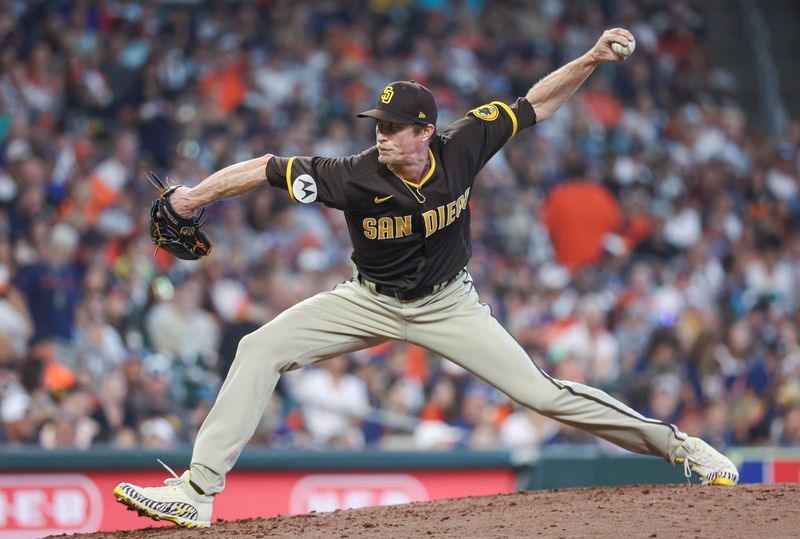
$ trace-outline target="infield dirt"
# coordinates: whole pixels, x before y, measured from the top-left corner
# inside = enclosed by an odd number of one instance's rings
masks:
[[[366,537],[405,538],[515,539],[529,537],[570,538],[593,537],[696,538],[784,538],[800,536],[800,484],[766,484],[731,487],[702,487],[695,485],[655,485],[520,492],[513,494],[445,500],[324,513],[223,522],[217,520],[210,529],[194,530],[171,527],[147,527],[151,521],[142,519],[142,530],[74,535],[69,538],[116,539],[229,538],[362,538]]]

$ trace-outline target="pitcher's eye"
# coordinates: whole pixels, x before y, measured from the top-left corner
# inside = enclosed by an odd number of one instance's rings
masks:
[[[393,134],[400,131],[404,127],[402,124],[398,124],[389,122],[379,122],[376,126],[376,130],[381,133],[386,134]]]

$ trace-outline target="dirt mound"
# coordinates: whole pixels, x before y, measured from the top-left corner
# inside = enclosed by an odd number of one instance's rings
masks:
[[[743,485],[731,488],[670,485],[656,485],[521,492],[513,494],[445,500],[314,514],[223,522],[218,520],[211,529],[149,528],[133,531],[76,535],[69,538],[118,538],[149,539],[239,537],[273,538],[298,537],[331,538],[389,537],[396,538],[442,537],[483,538],[556,537],[727,537],[796,537],[800,520],[800,484],[767,484],[763,485]]]

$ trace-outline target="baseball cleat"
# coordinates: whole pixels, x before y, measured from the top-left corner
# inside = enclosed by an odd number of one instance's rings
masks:
[[[692,472],[698,475],[703,485],[733,486],[738,483],[739,475],[736,467],[729,459],[702,440],[696,437],[690,437],[683,441],[675,453],[673,459],[674,464],[683,464],[686,477],[690,479]]]
[[[164,481],[165,485],[158,487],[141,487],[127,483],[120,483],[113,490],[116,501],[126,506],[128,510],[137,511],[140,516],[144,516],[157,521],[162,520],[170,521],[179,526],[190,528],[203,528],[210,527],[213,504],[213,497],[201,494],[190,484],[188,471],[179,477],[167,466],[161,462],[173,476]]]

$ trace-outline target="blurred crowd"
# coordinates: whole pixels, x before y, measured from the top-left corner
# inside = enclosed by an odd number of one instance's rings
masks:
[[[0,1],[0,442],[58,448],[100,445],[166,447],[192,441],[230,365],[239,339],[297,302],[352,277],[344,216],[320,205],[292,205],[285,192],[267,187],[209,208],[208,233],[216,244],[210,258],[186,263],[154,250],[147,233],[149,203],[155,194],[144,174],[149,170],[191,186],[225,165],[263,154],[344,156],[372,145],[374,125],[353,115],[370,107],[387,81],[412,78],[431,87],[439,102],[440,129],[476,106],[497,99],[511,102],[547,73],[588,50],[606,27],[623,26],[636,35],[637,50],[627,61],[598,69],[573,99],[548,121],[516,136],[477,178],[471,201],[474,256],[469,266],[483,300],[538,364],[555,376],[600,387],[654,418],[671,422],[719,447],[800,444],[800,234],[800,122],[795,120],[778,140],[766,138],[733,98],[736,83],[711,57],[703,3],[684,0],[542,0],[538,1],[364,0],[349,2],[278,0],[209,2],[88,0],[27,2]],[[596,439],[521,408],[495,389],[439,357],[411,345],[389,343],[284,375],[251,443],[273,447],[528,448],[554,443],[599,443]]]

